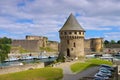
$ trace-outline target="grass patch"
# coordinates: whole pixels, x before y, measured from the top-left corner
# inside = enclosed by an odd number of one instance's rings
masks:
[[[40,47],[41,52],[42,51],[51,52],[56,52],[58,51],[50,47]]]
[[[90,62],[92,64],[100,65],[103,64],[112,65],[114,64],[110,61],[100,59],[96,58],[92,58],[94,59],[87,59],[86,62]]]
[[[63,76],[63,74],[62,69],[57,68],[53,68],[47,67],[46,68],[42,68],[38,69],[30,70],[20,72],[12,73],[8,74],[0,75],[0,80],[58,80],[62,78]]]
[[[84,62],[81,62],[75,63],[70,66],[73,73],[74,72],[80,72],[87,69],[88,68],[101,65],[102,64],[112,65],[112,62],[104,60],[98,59],[89,59]]]
[[[22,47],[13,47],[12,45],[11,50],[20,52],[22,54],[30,52]]]

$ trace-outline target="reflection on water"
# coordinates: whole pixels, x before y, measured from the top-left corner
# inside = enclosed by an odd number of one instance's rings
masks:
[[[49,58],[37,59],[39,60],[34,59],[22,60],[14,61],[10,61],[2,63],[0,63],[1,68],[3,66],[13,66],[20,65],[22,63],[28,64],[32,63],[43,62],[48,62],[53,61],[57,59],[56,57],[51,57],[53,58]]]

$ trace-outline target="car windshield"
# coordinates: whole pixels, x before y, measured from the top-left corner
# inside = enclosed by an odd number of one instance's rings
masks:
[[[101,70],[101,72],[105,73],[109,73],[109,72],[105,70]]]
[[[104,75],[97,74],[97,76],[103,77],[107,77],[108,76]]]

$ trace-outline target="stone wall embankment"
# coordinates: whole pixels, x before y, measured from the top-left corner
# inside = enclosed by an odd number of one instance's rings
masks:
[[[4,74],[18,72],[32,69],[40,68],[44,68],[44,63],[35,63],[33,64],[29,64],[18,66],[10,66],[4,67],[0,67],[0,74]]]

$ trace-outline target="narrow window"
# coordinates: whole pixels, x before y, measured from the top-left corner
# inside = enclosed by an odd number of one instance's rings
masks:
[[[68,32],[64,32],[65,36],[67,33]]]
[[[77,32],[73,32],[76,34],[77,34]]]
[[[69,34],[72,34],[72,32],[69,32]]]
[[[73,48],[71,48],[71,51],[73,51]]]
[[[76,47],[75,41],[74,44],[73,43],[74,47]]]
[[[78,33],[81,35],[81,32]]]
[[[63,34],[61,31],[61,36]]]
[[[67,40],[67,44],[69,44],[69,40]]]

